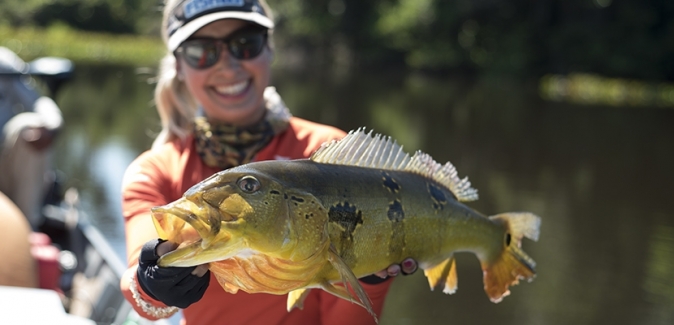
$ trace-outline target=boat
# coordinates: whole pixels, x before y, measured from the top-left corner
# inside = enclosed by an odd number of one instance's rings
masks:
[[[174,323],[178,319],[150,321],[139,316],[122,294],[120,288],[120,279],[126,269],[126,264],[98,229],[90,223],[88,217],[79,207],[79,195],[76,187],[61,191],[61,182],[58,177],[52,177],[48,192],[40,207],[42,212],[39,226],[25,229],[29,234],[31,257],[22,256],[32,270],[31,258],[35,259],[38,283],[23,286],[10,282],[0,286],[0,324],[111,324],[166,325]],[[74,68],[72,62],[64,58],[46,57],[25,64],[23,69],[11,69],[12,64],[5,65],[11,68],[0,71],[0,78],[16,78],[35,77],[45,84],[53,99],[60,87],[72,77]],[[14,220],[24,221],[24,215],[17,210],[13,215],[22,217]],[[16,274],[21,271],[9,270],[9,274]],[[34,282],[34,276],[25,276]],[[13,60],[16,55],[9,55]]]
[[[78,208],[78,192],[74,187],[66,190],[62,200],[57,204],[46,204],[43,209],[44,222],[39,231],[48,235],[55,246],[60,247],[59,262],[61,271],[60,284],[65,309],[69,315],[86,319],[92,321],[96,324],[120,324],[167,325],[171,323],[167,320],[150,321],[139,316],[122,294],[119,286],[121,277],[126,269],[126,265],[114,250],[108,241],[97,228],[90,223],[86,214]]]

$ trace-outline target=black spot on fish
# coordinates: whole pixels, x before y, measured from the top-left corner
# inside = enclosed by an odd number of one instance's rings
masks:
[[[294,196],[291,196],[291,200],[302,203],[304,202],[304,199]]]
[[[511,241],[511,237],[510,233],[506,233],[505,241],[506,245],[506,246],[510,246]]]
[[[284,195],[284,199],[288,199],[288,196],[285,192]]]
[[[346,263],[350,265],[356,261],[356,258],[354,250],[354,233],[359,226],[363,224],[362,212],[355,207],[347,202],[343,202],[330,207],[328,213],[329,222],[338,224],[341,232],[338,239],[334,241],[335,247],[339,255]]]
[[[447,199],[444,193],[440,188],[433,184],[429,183],[427,185],[429,193],[433,202],[433,207],[438,210],[442,210],[444,206],[447,202]]]
[[[400,186],[396,182],[388,173],[384,172],[382,172],[382,174],[383,186],[387,188],[391,193],[396,193],[400,190]]]
[[[354,232],[358,224],[362,224],[363,222],[362,215],[361,211],[357,210],[355,206],[350,205],[348,202],[344,202],[344,204],[338,204],[330,207],[328,214],[329,222],[334,222],[339,224],[344,230],[341,238],[352,240]]]
[[[405,218],[403,208],[401,202],[397,200],[393,201],[389,206],[389,209],[387,213],[389,220],[396,222],[402,221]]]
[[[276,190],[272,190],[271,189],[270,194],[276,195],[280,195],[280,192]]]

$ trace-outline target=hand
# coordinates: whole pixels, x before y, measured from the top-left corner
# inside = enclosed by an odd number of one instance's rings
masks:
[[[210,275],[207,267],[203,265],[192,267],[158,267],[157,261],[161,255],[168,253],[176,248],[176,244],[161,240],[155,239],[146,243],[141,250],[137,275],[137,280],[140,287],[151,297],[162,302],[168,306],[175,306],[181,308],[185,308],[201,299],[203,296],[210,282]]]
[[[375,284],[384,282],[388,277],[392,277],[397,276],[400,272],[404,275],[409,275],[415,273],[418,267],[417,263],[414,259],[410,258],[406,258],[401,264],[391,264],[388,268],[375,273],[369,276],[364,277],[359,280],[369,284]]]

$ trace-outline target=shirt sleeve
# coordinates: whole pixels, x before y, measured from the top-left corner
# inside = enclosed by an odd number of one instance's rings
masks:
[[[124,220],[126,239],[128,268],[122,277],[120,285],[123,294],[140,316],[153,320],[158,319],[145,313],[133,298],[130,288],[132,275],[135,278],[140,250],[147,241],[158,238],[150,213],[152,207],[168,203],[167,191],[170,187],[170,181],[161,171],[160,165],[149,152],[138,157],[127,169],[124,176],[122,190],[122,209]],[[137,286],[141,299],[157,307],[167,307],[162,303],[149,297],[141,288]]]

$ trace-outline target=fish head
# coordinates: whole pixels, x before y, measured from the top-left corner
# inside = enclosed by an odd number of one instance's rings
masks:
[[[226,259],[244,254],[262,254],[287,257],[298,244],[301,233],[294,228],[287,192],[279,181],[266,173],[246,168],[233,168],[216,174],[190,188],[180,199],[163,206],[152,208],[152,215],[160,237],[179,244],[177,249],[161,257],[158,263],[162,266],[193,266]]]

